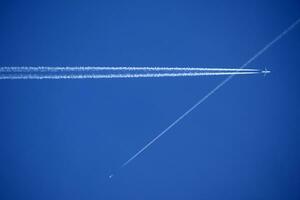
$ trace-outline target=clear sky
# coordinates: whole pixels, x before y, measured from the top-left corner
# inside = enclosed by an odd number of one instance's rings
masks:
[[[105,200],[160,199],[296,199],[300,199],[300,134],[299,122],[300,116],[300,74],[300,25],[283,38],[248,67],[262,69],[266,67],[273,72],[265,77],[261,75],[236,76],[153,145],[139,157],[116,174],[111,180],[107,177],[117,168],[217,85],[227,77],[199,77],[185,78],[90,80],[30,80],[24,81],[0,80],[0,199],[101,199]],[[0,66],[80,66],[84,65],[111,66],[239,67],[293,22],[300,17],[300,2],[295,0],[277,1],[132,1],[4,1],[0,1]]]

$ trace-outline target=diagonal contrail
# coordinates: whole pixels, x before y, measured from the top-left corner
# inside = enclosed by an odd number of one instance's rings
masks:
[[[203,76],[210,76],[231,75],[248,75],[253,74],[264,73],[261,71],[240,71],[242,72],[236,71],[227,71],[223,72],[200,72],[178,73],[149,73],[137,74],[131,73],[133,74],[0,74],[0,80],[15,80],[20,79],[24,80],[33,79],[39,80],[46,79],[105,79],[126,78],[152,78],[173,77],[182,77]]]
[[[219,89],[235,76],[234,74],[229,76],[219,84],[207,94],[202,98],[194,105],[184,113],[177,119],[164,130],[148,143],[141,149],[121,165],[120,169],[124,167],[134,160],[137,157],[156,141],[178,123],[191,112],[198,106],[204,102],[206,100]],[[300,18],[299,18],[292,24],[269,43],[266,45],[242,65],[241,65],[240,69],[244,69],[244,68],[267,50],[275,43],[294,28],[300,22]],[[108,178],[112,178],[115,174],[111,174]]]

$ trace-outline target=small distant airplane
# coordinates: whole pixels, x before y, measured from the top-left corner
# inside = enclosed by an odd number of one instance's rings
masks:
[[[114,174],[112,174],[110,175],[109,176],[110,179],[113,178]]]
[[[270,73],[272,72],[268,70],[267,70],[266,66],[265,69],[260,72],[264,74],[264,76],[265,76]]]

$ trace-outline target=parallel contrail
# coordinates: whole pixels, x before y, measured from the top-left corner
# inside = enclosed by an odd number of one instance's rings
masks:
[[[240,71],[242,72],[236,71],[237,72],[232,71],[229,71],[225,72],[201,72],[179,73],[155,73],[133,74],[4,74],[0,74],[0,79],[5,80],[3,79],[9,80],[24,79],[22,80],[31,79],[35,79],[39,80],[44,79],[104,79],[125,78],[150,78],[171,77],[181,77],[202,76],[210,76],[231,75],[246,75],[262,73],[263,72],[257,71]]]
[[[202,98],[194,105],[184,113],[177,119],[164,130],[148,143],[141,149],[131,157],[125,162],[123,163],[119,169],[123,168],[131,162],[138,156],[143,152],[157,140],[167,132],[174,126],[178,123],[191,112],[206,100],[219,89],[235,76],[236,75],[232,74],[224,80]],[[243,69],[272,46],[275,43],[294,28],[300,22],[300,18],[299,18],[292,24],[269,43],[266,45],[242,65],[241,65],[240,69]],[[115,174],[111,174],[108,178],[112,178]]]
[[[39,66],[35,67],[29,66],[17,66],[19,67],[14,66],[8,67],[4,66],[6,67],[0,67],[0,72],[11,72],[15,73],[20,72],[74,72],[83,71],[81,72],[114,71],[172,71],[176,72],[177,71],[195,71],[199,72],[210,71],[260,71],[257,69],[250,69],[228,68],[208,68],[186,67],[111,67],[89,66],[56,66],[52,67],[46,66]]]

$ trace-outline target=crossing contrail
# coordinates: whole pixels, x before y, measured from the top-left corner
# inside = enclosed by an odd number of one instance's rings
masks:
[[[5,80],[3,79],[9,80],[24,79],[22,80],[31,79],[35,79],[39,80],[44,79],[104,79],[125,78],[150,78],[171,77],[181,77],[202,76],[210,76],[231,75],[248,75],[252,74],[265,73],[261,71],[240,71],[242,72],[236,71],[226,71],[224,72],[201,72],[179,73],[158,73],[130,74],[0,74],[0,80]]]
[[[121,165],[120,169],[126,166],[136,158],[148,148],[156,141],[178,123],[191,112],[201,104],[207,100],[207,99],[224,85],[236,75],[232,74],[225,79],[202,98],[194,105],[184,113],[153,139],[149,142],[142,148],[125,162]],[[285,35],[295,28],[299,23],[300,22],[300,18],[299,18],[281,33],[277,36],[270,42],[267,44],[242,65],[240,67],[241,71],[243,69],[256,59],[258,57],[261,55],[267,50],[274,44],[278,41]],[[112,178],[115,174],[111,174],[108,178]]]

